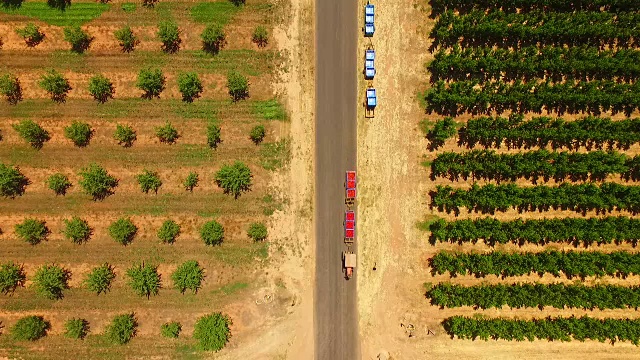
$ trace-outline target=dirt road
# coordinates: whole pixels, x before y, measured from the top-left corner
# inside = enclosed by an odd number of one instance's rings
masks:
[[[342,223],[345,209],[343,184],[345,171],[356,168],[356,123],[357,85],[356,62],[358,29],[357,22],[357,2],[337,0],[316,1],[316,172],[316,200],[315,205],[316,223],[316,255],[315,312],[314,316],[315,330],[315,359],[359,359],[359,343],[357,314],[356,275],[349,281],[345,280],[341,264],[341,254],[344,249]]]

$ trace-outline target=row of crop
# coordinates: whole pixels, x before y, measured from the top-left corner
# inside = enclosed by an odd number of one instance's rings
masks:
[[[545,46],[540,48],[532,46],[515,50],[499,48],[485,47],[468,48],[461,50],[459,46],[454,46],[451,50],[441,49],[435,54],[434,60],[429,63],[428,68],[431,82],[442,80],[449,81],[472,80],[480,81],[497,80],[507,81],[520,79],[529,80],[536,78],[545,78],[558,82],[565,80],[605,80],[614,78],[628,82],[640,80],[640,51],[634,49],[602,50],[595,47],[563,47]]]
[[[436,190],[430,192],[431,206],[437,207],[439,211],[459,212],[459,208],[464,207],[472,211],[484,213],[493,213],[497,211],[506,211],[511,208],[515,208],[519,211],[547,211],[551,209],[569,210],[583,213],[587,211],[595,210],[599,212],[620,211],[627,211],[635,214],[640,212],[640,186],[630,186],[613,183],[603,183],[599,185],[588,183],[575,185],[564,183],[556,187],[539,185],[531,187],[520,187],[514,184],[488,185],[480,186],[474,183],[470,189],[455,189],[449,186],[437,186]]]
[[[584,113],[599,114],[603,112],[610,111],[614,114],[622,112],[628,115],[640,108],[640,82],[628,84],[609,80],[579,81],[569,81],[562,83],[554,83],[550,81],[538,82],[524,82],[517,80],[512,83],[499,81],[493,82],[462,81],[449,83],[438,81],[429,89],[424,94],[428,112],[453,116],[467,112],[474,114],[486,114],[494,111],[500,114],[508,110],[521,113],[526,112],[540,113],[544,110],[561,113]]]
[[[113,194],[120,181],[98,165],[93,163],[79,171],[80,180],[78,182],[83,193],[91,196],[94,201],[103,199]],[[251,190],[253,176],[249,167],[242,162],[238,161],[232,164],[225,164],[215,173],[215,182],[218,187],[223,189],[224,193],[232,195],[237,198],[243,193]],[[22,196],[31,182],[25,175],[21,173],[18,167],[12,167],[0,163],[0,196],[11,198]],[[136,176],[136,180],[143,193],[157,193],[163,184],[157,172],[145,169],[142,173]],[[47,187],[57,195],[65,195],[72,184],[67,176],[61,173],[57,173],[50,176],[47,180]],[[186,191],[191,191],[200,184],[199,174],[191,171],[185,178],[182,185]]]
[[[427,229],[431,232],[430,240],[433,244],[437,242],[466,243],[475,243],[482,238],[489,245],[515,243],[521,245],[528,244],[542,245],[553,242],[566,243],[577,245],[581,243],[586,246],[594,244],[612,244],[630,243],[635,246],[640,238],[640,219],[618,216],[620,217],[588,218],[567,218],[526,220],[518,219],[507,221],[502,221],[489,217],[472,220],[466,219],[451,221],[439,219],[429,224]]]
[[[633,47],[638,46],[640,39],[640,30],[636,25],[640,20],[640,13],[631,12],[627,13],[587,12],[581,11],[569,13],[564,12],[552,13],[537,10],[525,13],[507,13],[500,11],[494,11],[487,13],[483,10],[473,10],[466,14],[458,15],[451,11],[447,11],[441,14],[429,35],[433,40],[433,47],[448,47],[458,44],[465,46],[479,46],[518,47],[536,45],[567,45],[571,46],[588,45],[599,46],[609,44],[621,48]]]
[[[511,341],[533,341],[537,339],[553,341],[570,341],[574,339],[579,341],[590,340],[596,340],[602,342],[609,341],[613,344],[617,341],[629,341],[636,346],[640,344],[640,320],[632,319],[598,319],[585,316],[578,318],[574,316],[566,318],[561,317],[527,320],[521,320],[501,318],[490,318],[454,316],[445,319],[442,323],[446,332],[451,336],[455,336],[461,339],[470,339],[474,340],[478,338],[484,340],[492,339],[496,340],[501,339]]]
[[[504,278],[514,276],[529,275],[534,272],[540,276],[547,274],[551,274],[557,277],[562,273],[569,278],[577,277],[584,278],[588,276],[612,276],[624,278],[630,275],[640,275],[640,254],[621,251],[606,253],[594,251],[583,252],[546,250],[547,251],[536,253],[529,252],[523,253],[510,253],[498,251],[487,253],[455,253],[444,251],[440,251],[430,259],[430,264],[433,274],[443,274],[448,273],[452,276],[471,274],[479,278],[491,275],[495,275]]]
[[[640,180],[640,156],[631,157],[615,152],[594,151],[585,153],[565,152],[551,152],[543,149],[535,151],[513,154],[497,154],[492,150],[474,150],[462,153],[446,152],[438,154],[431,164],[431,178],[446,177],[453,181],[470,178],[501,181],[508,180],[514,181],[519,178],[525,178],[534,182],[541,178],[545,181],[552,179],[559,182],[568,179],[575,181],[579,180],[604,181],[609,175],[618,174],[624,179],[635,181]]]
[[[541,309],[547,306],[559,309],[570,308],[588,309],[593,310],[638,308],[640,304],[640,286],[629,287],[610,285],[585,286],[576,284],[570,285],[560,283],[552,284],[505,284],[465,286],[447,283],[440,283],[435,285],[428,284],[425,295],[430,301],[432,305],[451,308],[466,306],[471,306],[482,309],[499,308],[506,305],[512,308],[530,308],[537,307]]]
[[[486,10],[491,11],[500,10],[504,12],[529,12],[537,10],[560,12],[589,11],[628,12],[636,11],[640,10],[640,3],[635,0],[581,0],[577,1],[555,0],[430,0],[432,16],[436,16],[448,10],[455,11],[462,14],[470,12],[474,10]]]

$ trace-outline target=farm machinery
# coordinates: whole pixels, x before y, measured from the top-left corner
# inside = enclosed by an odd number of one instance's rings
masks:
[[[367,118],[373,118],[375,115],[375,109],[377,105],[377,96],[376,89],[372,86],[370,85],[366,90],[365,116]]]
[[[375,9],[373,4],[367,3],[365,6],[365,18],[364,33],[366,37],[371,37],[373,36],[375,31],[374,18]]]
[[[356,218],[355,211],[351,209],[355,202],[357,194],[357,186],[356,171],[347,171],[345,175],[345,203],[348,208],[345,212],[343,224],[344,228],[344,242],[348,249],[342,253],[343,270],[345,271],[345,277],[347,280],[351,278],[354,269],[356,265],[356,254],[351,249],[352,244],[353,246],[355,240]]]
[[[364,71],[365,79],[368,80],[373,80],[375,76],[376,71],[374,61],[375,63],[375,51],[373,47],[373,45],[369,45],[365,51],[365,58]]]

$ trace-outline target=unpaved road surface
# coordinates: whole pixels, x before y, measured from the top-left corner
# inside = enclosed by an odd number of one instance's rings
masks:
[[[356,286],[357,269],[353,278],[347,281],[342,270],[341,252],[347,248],[343,243],[344,190],[343,186],[345,171],[356,168],[357,149],[356,144],[356,125],[357,85],[356,62],[358,29],[357,20],[357,2],[340,0],[325,0],[316,2],[316,186],[315,218],[316,234],[316,255],[315,312],[314,316],[315,330],[315,357],[320,360],[359,359],[358,316]]]

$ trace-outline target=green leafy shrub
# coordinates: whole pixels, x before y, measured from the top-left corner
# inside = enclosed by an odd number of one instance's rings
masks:
[[[62,103],[66,101],[67,94],[72,88],[68,80],[61,74],[53,69],[42,75],[38,83],[40,87],[48,93],[53,101],[57,103]]]
[[[161,327],[161,333],[163,337],[170,338],[178,338],[182,328],[181,324],[178,322],[171,322],[167,323],[164,323]]]
[[[108,174],[108,173],[105,169],[94,163],[92,163],[87,167],[81,169],[79,183],[85,193],[92,196],[94,200],[101,200],[112,194],[114,189],[118,184],[118,180],[114,177]]]
[[[61,299],[63,296],[63,291],[69,288],[68,284],[71,274],[69,271],[57,265],[44,265],[37,270],[33,279],[33,286],[35,287],[36,293],[48,299]]]
[[[225,164],[216,174],[215,177],[216,184],[223,189],[225,194],[232,194],[237,199],[241,194],[243,192],[249,191],[252,185],[252,177],[251,170],[243,162],[237,161],[232,165]]]
[[[26,279],[26,274],[22,266],[11,262],[0,265],[0,293],[7,294],[13,293],[17,287],[23,287],[25,283]]]
[[[49,189],[53,190],[56,195],[66,195],[67,191],[72,185],[67,176],[61,173],[57,173],[50,176],[47,180],[47,185]]]
[[[108,228],[109,233],[112,238],[119,243],[123,245],[127,245],[132,242],[138,230],[134,223],[128,218],[120,218],[111,224]]]
[[[19,80],[17,77],[10,74],[6,74],[0,77],[0,94],[4,96],[9,104],[15,105],[22,100],[22,88]]]
[[[220,24],[210,24],[205,28],[201,34],[202,46],[204,51],[210,54],[214,55],[218,53],[224,45],[226,37],[223,29]]]
[[[178,77],[178,82],[179,90],[182,95],[182,100],[189,103],[193,102],[193,100],[199,98],[203,90],[203,86],[196,72],[188,72],[186,73],[180,73]]]
[[[260,25],[254,29],[252,36],[252,41],[258,45],[259,47],[263,47],[267,45],[268,43],[268,34],[267,30],[264,26]]]
[[[41,316],[30,315],[19,319],[11,329],[12,339],[20,341],[35,341],[47,335],[47,332],[50,328],[50,323]]]
[[[268,235],[267,227],[262,223],[254,222],[249,227],[247,231],[247,234],[252,240],[257,241],[262,241],[266,239]]]
[[[230,2],[236,6],[241,6],[245,4],[246,0],[230,0]]]
[[[198,341],[200,349],[210,351],[208,350],[218,351],[224,348],[230,337],[230,330],[231,318],[218,312],[212,314],[206,315],[199,318],[196,322],[194,328],[193,337]]]
[[[41,149],[45,143],[51,139],[49,132],[44,129],[38,124],[31,120],[22,120],[21,122],[12,125],[13,129],[25,140],[35,149]]]
[[[72,51],[78,53],[82,53],[88,49],[93,39],[90,35],[81,29],[80,26],[73,26],[69,27],[64,27],[64,40],[70,43]]]
[[[126,344],[136,335],[138,323],[133,312],[128,314],[123,314],[115,316],[112,321],[107,327],[105,333],[106,338],[111,342],[120,345]]]
[[[248,97],[249,95],[248,89],[249,85],[247,78],[238,72],[236,71],[230,71],[227,76],[227,86],[229,94],[233,101],[237,101],[242,100]]]
[[[11,198],[15,198],[17,196],[21,196],[25,191],[26,186],[30,185],[30,181],[20,172],[19,168],[10,166],[0,163],[0,196]]]
[[[142,173],[136,176],[136,179],[143,193],[148,193],[150,190],[157,194],[157,192],[162,185],[162,182],[159,177],[158,173],[145,169]]]
[[[192,192],[194,188],[198,186],[199,179],[199,175],[195,172],[190,172],[184,182],[183,185],[185,188],[185,190]]]
[[[183,263],[172,273],[171,277],[174,283],[174,287],[183,293],[187,290],[191,290],[195,294],[199,289],[204,278],[204,270],[200,266],[198,262],[194,260],[190,260]]]
[[[64,128],[64,136],[73,142],[75,146],[82,147],[86,147],[89,143],[92,137],[94,132],[91,128],[89,124],[77,121],[74,121],[72,124]]]
[[[70,5],[71,7],[71,0],[47,0],[47,3],[49,7],[62,11],[65,11]]]
[[[65,331],[64,336],[68,338],[81,340],[85,338],[89,331],[89,324],[87,320],[80,318],[73,318],[68,320],[65,324]]]
[[[168,120],[164,126],[156,127],[154,129],[156,135],[162,144],[163,143],[172,144],[176,142],[179,137],[178,131],[172,125]]]
[[[221,130],[220,126],[214,123],[209,123],[207,127],[207,143],[210,148],[215,149],[216,149],[218,145],[222,142],[221,137]]]
[[[164,243],[173,244],[180,233],[181,229],[180,225],[175,222],[176,221],[170,220],[164,221],[157,234],[158,238]]]
[[[101,74],[99,74],[92,77],[89,82],[89,92],[97,102],[101,103],[105,103],[109,98],[113,99],[115,91],[113,84],[108,78]]]
[[[257,145],[260,144],[263,140],[266,134],[266,133],[265,129],[263,125],[257,125],[251,129],[249,138]]]
[[[118,141],[118,144],[124,147],[131,147],[137,138],[136,132],[131,126],[125,125],[117,124],[117,126],[113,136],[116,141]]]
[[[27,218],[21,223],[15,225],[15,232],[18,237],[22,240],[32,245],[35,245],[45,240],[50,233],[49,229],[47,227],[45,222],[35,219],[31,218]]]
[[[132,52],[139,43],[139,40],[135,36],[130,26],[126,26],[114,32],[115,39],[117,39],[122,51],[126,53]]]
[[[159,24],[158,29],[157,35],[162,43],[161,48],[165,53],[175,53],[179,50],[181,42],[180,33],[177,23],[170,21],[164,21]]]
[[[143,98],[150,99],[154,97],[159,97],[161,92],[165,89],[166,78],[160,69],[150,69],[144,69],[140,71],[137,78],[136,87],[144,91]]]
[[[65,226],[64,230],[62,232],[65,238],[71,241],[76,244],[81,244],[88,241],[91,236],[92,236],[93,232],[87,221],[75,216],[70,219],[64,219],[63,222]]]
[[[15,10],[21,7],[22,4],[24,0],[1,0],[0,3],[0,7],[5,8],[3,9]]]
[[[25,27],[16,29],[15,32],[24,39],[25,43],[30,47],[35,47],[45,39],[45,33],[41,32],[39,26],[32,23],[28,23]]]
[[[215,220],[211,220],[203,225],[200,232],[201,239],[203,240],[206,245],[211,245],[213,246],[222,244],[224,237],[224,229],[222,225]]]
[[[94,267],[87,275],[83,282],[89,291],[96,293],[96,295],[100,295],[101,293],[105,293],[109,291],[112,282],[116,276],[113,267],[107,263],[105,263],[97,267]]]
[[[426,131],[426,136],[430,143],[428,149],[432,151],[444,145],[444,142],[449,138],[453,137],[456,133],[456,124],[454,120],[450,117],[445,118],[440,120],[437,120],[433,128]]]
[[[148,300],[151,295],[158,295],[161,284],[161,279],[160,275],[157,271],[157,267],[142,263],[129,268],[126,273],[129,279],[128,285],[140,296],[146,296]]]

